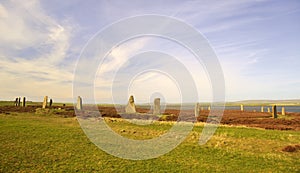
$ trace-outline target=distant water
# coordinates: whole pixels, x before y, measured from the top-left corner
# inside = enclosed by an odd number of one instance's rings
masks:
[[[300,106],[283,106],[285,107],[285,111],[288,112],[300,112]],[[244,110],[249,111],[257,110],[255,111],[259,112],[261,111],[261,106],[244,106]],[[240,110],[240,106],[228,106],[227,105],[226,110]],[[271,106],[264,106],[264,112],[267,112],[268,107],[269,107],[272,112],[272,108]],[[280,112],[281,112],[282,108],[282,106],[277,106],[277,111]]]
[[[286,112],[294,112],[292,113],[299,112],[300,114],[300,106],[284,106]],[[260,112],[261,110],[261,106],[244,106],[244,110],[247,111],[253,111]],[[227,106],[226,105],[225,110],[240,110],[240,106]],[[192,105],[183,105],[182,108],[182,110],[193,110],[194,108],[194,106]],[[179,109],[179,106],[167,106],[169,110],[170,109]],[[269,107],[272,112],[272,108],[271,106],[264,106],[264,112],[267,112],[268,107]],[[282,106],[277,106],[277,111],[280,112],[281,112],[282,108]],[[204,109],[207,110],[207,106],[203,106]]]

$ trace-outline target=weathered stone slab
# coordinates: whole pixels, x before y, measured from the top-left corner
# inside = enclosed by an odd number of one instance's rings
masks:
[[[77,99],[76,109],[78,110],[82,110],[82,99],[79,95]]]
[[[18,106],[18,98],[16,98],[15,101],[15,106]]]
[[[26,105],[26,97],[23,97],[23,99],[22,106],[25,107]]]
[[[160,115],[161,114],[160,99],[161,98],[155,98],[154,101],[153,115]]]
[[[286,108],[282,106],[282,115],[286,115],[285,109]]]
[[[272,116],[273,118],[277,118],[277,108],[275,104],[272,108]]]
[[[50,107],[52,107],[53,101],[54,100],[50,99],[49,104]]]
[[[264,106],[261,106],[261,112],[264,112]]]
[[[200,110],[203,108],[200,107],[200,103],[196,103],[195,106],[195,110],[194,108],[195,113],[195,117],[198,117],[200,114]]]
[[[241,112],[242,111],[244,111],[244,105],[240,105]]]
[[[136,107],[134,101],[134,97],[132,96],[130,96],[127,106],[125,108],[125,112],[128,113],[136,113]]]
[[[42,107],[44,109],[47,107],[48,97],[49,96],[45,96],[44,99]]]

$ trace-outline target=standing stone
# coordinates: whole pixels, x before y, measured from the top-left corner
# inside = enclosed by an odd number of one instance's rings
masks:
[[[270,112],[270,108],[268,106],[267,110],[269,114]]]
[[[21,98],[19,96],[18,101],[18,106],[22,105],[21,104]]]
[[[49,96],[45,96],[44,99],[42,108],[45,109],[47,107],[48,97]]]
[[[272,116],[273,118],[277,118],[277,108],[275,104],[272,108]]]
[[[52,105],[53,101],[54,100],[50,99],[49,104],[50,108]]]
[[[15,106],[18,106],[18,98],[16,98],[15,101]]]
[[[22,106],[25,107],[26,105],[26,97],[23,97],[23,99]]]
[[[82,110],[82,98],[79,96],[78,95],[76,109],[78,110]]]
[[[136,109],[134,101],[134,97],[131,95],[128,102],[127,107],[126,105],[125,112],[128,113],[136,113]]]
[[[155,98],[154,101],[154,106],[153,115],[160,115],[161,113],[160,107],[161,109],[160,104],[160,98]]]
[[[244,111],[244,105],[240,105],[241,112],[242,111]]]
[[[208,105],[208,111],[212,110],[211,109],[210,105],[209,107]]]
[[[264,106],[261,106],[261,112],[264,112]]]
[[[196,103],[195,106],[195,110],[194,108],[195,113],[195,117],[201,116],[200,115],[200,110],[203,108],[200,108],[200,103]]]
[[[282,106],[282,115],[286,115],[285,109],[286,108]]]

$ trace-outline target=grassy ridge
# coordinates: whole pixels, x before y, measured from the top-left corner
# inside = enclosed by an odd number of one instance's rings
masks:
[[[124,160],[107,154],[99,149],[93,144],[89,140],[84,134],[75,118],[63,118],[51,116],[40,116],[27,113],[16,113],[8,115],[0,115],[0,155],[1,159],[0,168],[0,172],[79,172],[110,172],[114,171],[119,172],[171,172],[237,172],[299,172],[300,158],[300,151],[293,153],[282,152],[281,149],[285,146],[299,144],[300,138],[299,132],[266,130],[236,127],[229,127],[223,126],[219,127],[215,135],[206,145],[200,146],[197,143],[203,127],[200,125],[195,128],[184,142],[171,152],[161,157],[154,159],[142,161],[136,161]],[[107,123],[119,134],[135,139],[144,139],[160,135],[169,129],[171,125],[167,123],[144,126],[143,127],[119,120],[113,121],[108,120]]]

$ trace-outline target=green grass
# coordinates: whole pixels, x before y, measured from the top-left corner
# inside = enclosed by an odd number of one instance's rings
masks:
[[[283,146],[300,144],[300,133],[293,131],[286,131],[266,130],[250,128],[220,126],[212,139],[206,144],[202,146],[198,145],[198,140],[203,128],[202,125],[197,125],[185,141],[174,150],[159,158],[141,161],[134,161],[117,158],[102,151],[89,141],[81,129],[76,118],[64,118],[52,116],[45,116],[26,113],[13,113],[9,115],[0,114],[0,172],[299,172],[300,158],[300,151],[292,153],[281,152]],[[135,139],[146,139],[158,136],[164,133],[171,127],[171,123],[165,123],[142,126],[135,125],[125,121],[106,119],[111,128],[121,135]]]
[[[10,106],[14,105],[14,101],[0,101],[0,106]]]

